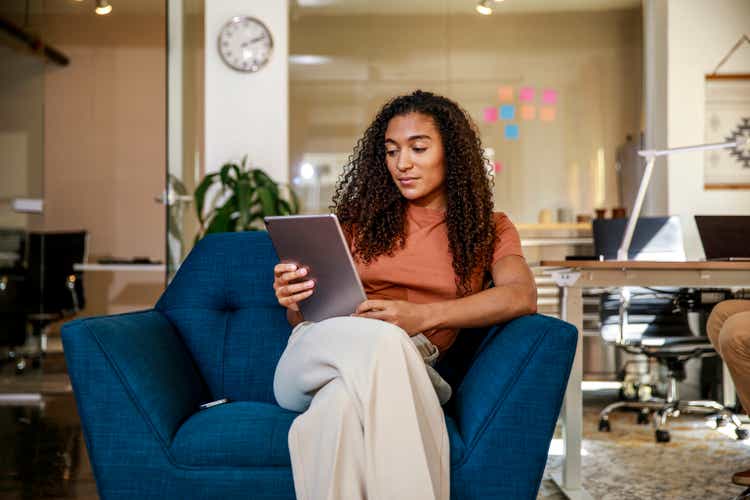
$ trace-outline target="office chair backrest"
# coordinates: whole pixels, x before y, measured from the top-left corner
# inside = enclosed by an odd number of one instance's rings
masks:
[[[84,262],[86,258],[87,234],[84,230],[76,232],[33,232],[29,234],[28,270],[29,274],[30,313],[52,313],[52,314],[73,312],[86,307],[81,273],[74,270],[74,264]]]
[[[678,261],[685,261],[685,256],[680,221],[678,216],[670,217],[641,217],[637,222],[628,255],[629,260]],[[606,260],[614,260],[617,256],[617,251],[622,241],[628,219],[594,219],[593,224],[593,231],[595,254]]]
[[[239,401],[259,401],[274,402],[273,389],[273,378],[275,367],[286,345],[291,329],[286,319],[285,309],[278,304],[272,287],[274,265],[279,261],[266,231],[211,234],[201,240],[188,256],[156,305],[156,309],[164,313],[184,340],[213,397],[227,397]]]

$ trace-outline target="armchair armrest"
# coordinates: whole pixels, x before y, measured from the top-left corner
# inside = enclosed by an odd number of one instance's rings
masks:
[[[126,435],[130,432],[150,435],[165,449],[182,421],[195,412],[208,395],[205,386],[195,367],[186,347],[168,320],[158,311],[151,310],[141,312],[76,320],[64,325],[62,332],[65,355],[90,453],[110,453],[105,449],[98,450],[98,439],[110,441],[103,446],[112,445],[113,433]],[[128,453],[120,448],[119,453]]]
[[[549,445],[558,416],[576,348],[577,334],[575,327],[562,321],[546,316],[535,314],[518,318],[506,324],[492,327],[481,345],[463,381],[456,390],[454,405],[455,420],[466,447],[463,459],[455,466],[480,469],[484,472],[482,477],[492,483],[493,473],[499,482],[510,480],[518,484],[524,484],[521,478],[531,478],[525,484],[539,484],[545,463]],[[514,498],[525,498],[529,492],[515,491]]]

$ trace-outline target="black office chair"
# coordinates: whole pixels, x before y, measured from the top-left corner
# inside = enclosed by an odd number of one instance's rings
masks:
[[[50,323],[74,315],[86,306],[82,277],[82,273],[74,270],[74,264],[86,261],[87,234],[84,230],[76,232],[31,232],[28,236],[28,252],[27,265],[28,277],[26,318],[32,326],[32,334],[38,339],[37,352],[27,353],[17,364],[17,371],[22,372],[26,367],[29,359],[34,367],[39,367],[46,352],[47,336],[47,329]]]
[[[642,387],[624,387],[624,392],[635,396],[635,400],[617,401],[600,412],[599,431],[607,431],[611,429],[609,418],[611,412],[624,409],[639,410],[638,423],[647,423],[651,414],[655,431],[655,437],[658,442],[667,442],[671,439],[667,426],[667,418],[677,418],[682,413],[697,413],[715,416],[717,426],[730,423],[734,426],[737,439],[746,439],[749,432],[741,427],[741,422],[735,413],[718,402],[709,400],[680,400],[677,383],[685,380],[685,365],[690,359],[712,357],[717,355],[705,332],[705,321],[713,306],[725,298],[731,298],[731,292],[726,290],[666,289],[648,289],[628,287],[618,292],[602,294],[600,307],[601,329],[603,339],[629,354],[644,355],[666,369],[666,390],[663,398],[653,397],[652,392],[653,383]],[[687,320],[690,315],[695,316],[695,322]]]
[[[705,333],[706,320],[714,304],[732,296],[730,290],[701,290],[681,288],[657,288],[624,287],[602,294],[600,301],[600,318],[602,339],[627,353],[638,356],[631,363],[652,359],[666,370],[666,386],[664,398],[653,397],[654,380],[650,380],[641,386],[623,376],[623,400],[610,405],[600,412],[599,431],[611,430],[609,419],[610,412],[629,409],[639,411],[637,423],[647,423],[651,416],[655,431],[655,437],[658,442],[669,442],[670,436],[667,426],[667,418],[677,418],[682,413],[701,413],[715,416],[717,425],[732,423],[738,440],[749,437],[736,414],[716,401],[705,400],[685,401],[679,399],[677,383],[685,379],[685,364],[690,359],[718,356]],[[643,260],[685,260],[680,224],[678,217],[639,218],[628,258]],[[593,225],[595,252],[605,259],[614,259],[626,225],[626,219],[596,220]]]

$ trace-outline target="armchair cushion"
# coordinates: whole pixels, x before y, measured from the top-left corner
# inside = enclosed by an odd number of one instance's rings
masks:
[[[293,420],[299,414],[281,408],[274,404],[253,402],[233,402],[197,412],[188,419],[177,432],[172,443],[170,451],[176,463],[183,466],[218,467],[291,466],[288,444],[288,432]],[[445,417],[451,446],[451,462],[456,463],[462,458],[464,446],[454,421],[449,417]]]
[[[290,466],[290,458],[287,437],[292,422],[298,414],[281,408],[274,404],[258,402],[232,402],[197,412],[188,419],[177,432],[171,446],[171,452],[178,464],[192,466],[216,466],[239,467],[266,466]]]

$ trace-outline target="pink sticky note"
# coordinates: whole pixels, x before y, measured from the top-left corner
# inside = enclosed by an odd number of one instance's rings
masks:
[[[540,110],[540,121],[550,122],[555,120],[556,114],[556,109],[553,107],[541,107]]]
[[[536,110],[535,106],[529,105],[523,105],[520,109],[520,115],[523,120],[531,120],[535,119],[536,115]]]
[[[558,96],[558,94],[556,90],[549,89],[545,89],[542,93],[542,101],[546,104],[556,104]]]
[[[496,107],[486,107],[488,108],[484,108],[483,115],[485,123],[486,122],[496,122],[498,117],[498,108]]]
[[[502,86],[498,88],[498,97],[501,102],[509,102],[513,100],[513,86]]]
[[[503,168],[503,167],[502,163],[498,162],[494,162],[494,171],[497,173],[501,172]]]
[[[519,100],[524,101],[533,101],[534,99],[534,95],[535,93],[534,88],[528,87],[524,87],[519,90]]]

